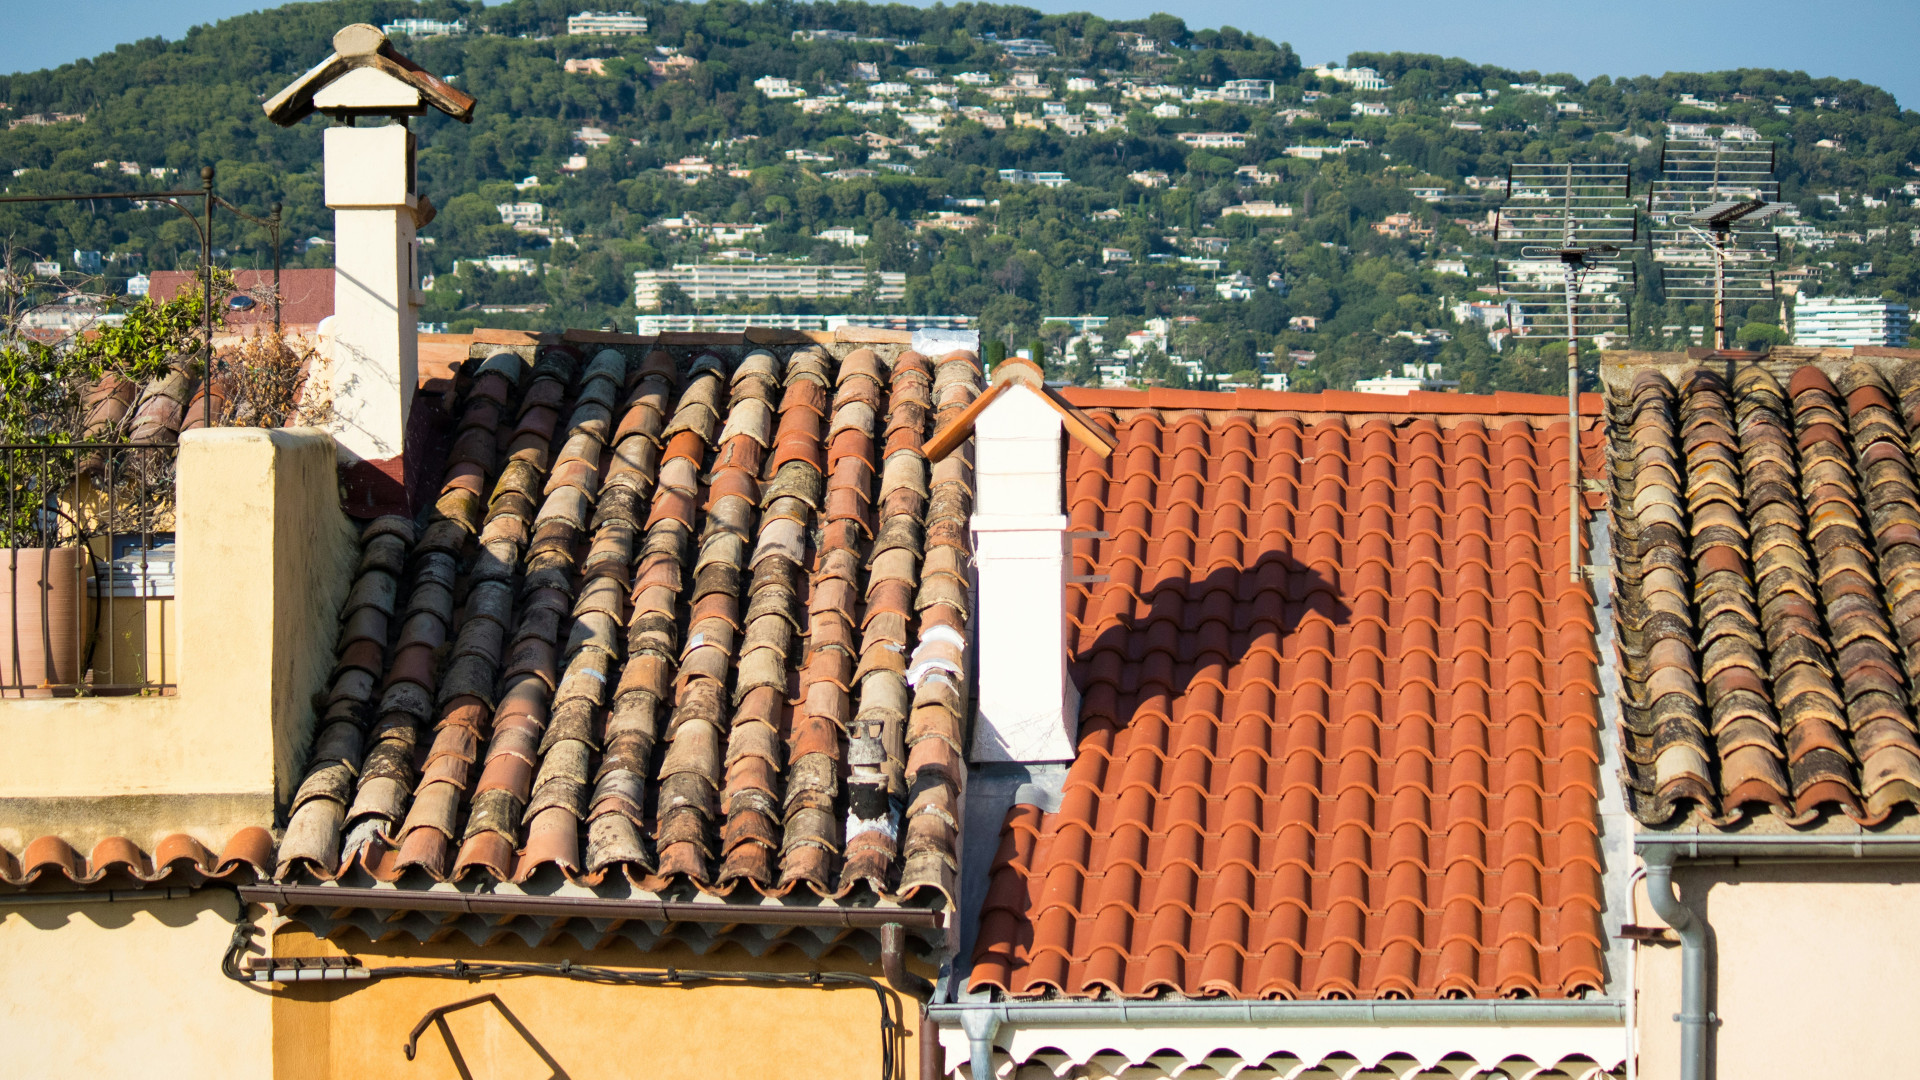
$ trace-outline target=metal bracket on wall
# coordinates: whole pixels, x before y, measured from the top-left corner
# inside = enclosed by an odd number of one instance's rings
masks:
[[[493,1004],[503,1018],[551,1071],[550,1080],[567,1080],[568,1074],[509,1008],[493,992],[439,1006],[428,1011],[413,1028],[404,1047],[406,1059],[411,1061],[415,1058],[418,1041],[429,1025],[437,1027],[446,1045],[454,1066],[462,1080],[472,1080],[473,1076],[444,1017],[452,1012],[487,1003]]]

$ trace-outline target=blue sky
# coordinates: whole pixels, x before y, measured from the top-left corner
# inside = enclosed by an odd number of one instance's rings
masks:
[[[1763,66],[1865,80],[1892,91],[1905,108],[1920,108],[1920,63],[1916,63],[1915,42],[1920,35],[1920,0],[1547,0],[1192,0],[1172,5],[1163,0],[1026,0],[1047,11],[1092,9],[1112,18],[1135,18],[1171,8],[1193,27],[1229,25],[1291,43],[1308,63],[1338,59],[1355,50],[1434,52],[1524,70],[1571,73],[1580,78]],[[61,3],[0,0],[8,33],[0,36],[0,72],[32,70],[107,51],[117,44],[155,35],[176,39],[191,25],[270,6],[260,0],[67,0]]]

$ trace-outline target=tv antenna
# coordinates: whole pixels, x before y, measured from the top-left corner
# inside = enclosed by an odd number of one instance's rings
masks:
[[[1518,245],[1518,258],[1499,262],[1495,274],[1516,334],[1536,321],[1543,326],[1564,324],[1567,341],[1568,417],[1569,421],[1570,577],[1581,582],[1579,496],[1579,341],[1626,332],[1630,316],[1622,293],[1633,286],[1634,265],[1625,251],[1636,242],[1638,219],[1631,198],[1629,171],[1624,163],[1567,163],[1511,164],[1504,203],[1497,217],[1495,241]]]
[[[1780,187],[1774,176],[1775,150],[1772,140],[1703,139],[1669,139],[1663,146],[1660,179],[1651,186],[1648,197],[1653,253],[1667,296],[1683,300],[1711,300],[1713,307],[1714,349],[1726,349],[1726,302],[1771,300],[1774,295],[1773,267],[1778,260],[1778,239],[1767,221],[1791,205],[1777,201]]]

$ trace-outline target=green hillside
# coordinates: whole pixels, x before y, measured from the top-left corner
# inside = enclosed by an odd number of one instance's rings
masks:
[[[433,115],[418,120],[421,187],[441,209],[422,256],[435,281],[421,319],[459,329],[476,325],[633,326],[633,272],[713,259],[726,250],[905,274],[905,299],[778,300],[698,310],[974,314],[988,334],[1018,343],[1045,338],[1062,375],[1090,382],[1129,332],[1168,319],[1167,342],[1129,348],[1124,377],[1183,386],[1286,372],[1296,389],[1346,385],[1417,360],[1438,364],[1466,390],[1563,388],[1560,351],[1541,337],[1515,338],[1495,353],[1484,327],[1457,322],[1453,310],[1489,282],[1494,247],[1485,224],[1509,162],[1593,158],[1631,163],[1642,194],[1670,122],[1737,128],[1777,141],[1783,196],[1800,210],[1783,263],[1815,293],[1920,298],[1920,117],[1872,85],[1763,70],[1590,80],[1414,54],[1354,54],[1345,64],[1374,69],[1386,90],[1319,75],[1289,47],[1231,29],[1197,30],[1166,14],[1132,23],[974,3],[925,8],[838,3],[631,4],[651,24],[645,36],[568,36],[567,19],[580,0],[519,0],[497,5],[335,0],[292,5],[193,29],[180,42],[142,41],[57,69],[0,78],[0,179],[11,193],[196,185],[201,165],[216,165],[221,195],[258,213],[279,199],[298,243],[291,265],[329,266],[330,217],[320,196],[320,119],[284,131],[266,122],[258,103],[326,54],[331,33],[346,22],[423,18],[465,21],[464,34],[395,38],[405,53],[479,99],[470,127]],[[104,252],[106,288],[144,270],[192,266],[198,243],[175,213],[116,204],[0,208],[0,230],[20,258]],[[1634,343],[1680,345],[1707,313],[1664,300],[1649,264],[1634,306]],[[267,264],[264,234],[225,219],[217,242],[231,266]],[[1779,338],[1777,304],[1735,312],[1744,342]],[[1060,316],[1107,316],[1103,345],[1070,339]],[[502,254],[532,259],[535,273],[497,273],[455,263]],[[1220,100],[1232,80],[1271,80],[1272,100]],[[537,202],[542,219],[513,228],[496,207]],[[1065,174],[1060,188],[1004,179],[1001,170]],[[664,223],[748,226],[721,237]],[[697,307],[671,288],[660,303],[683,314]],[[1269,217],[1221,211],[1270,203]],[[820,238],[835,228],[862,247]]]

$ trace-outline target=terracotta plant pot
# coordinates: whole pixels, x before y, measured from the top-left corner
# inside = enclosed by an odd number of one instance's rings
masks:
[[[85,576],[90,570],[89,553],[81,547],[73,547],[0,549],[0,697],[50,697],[57,688],[80,684],[87,642],[93,630]]]

